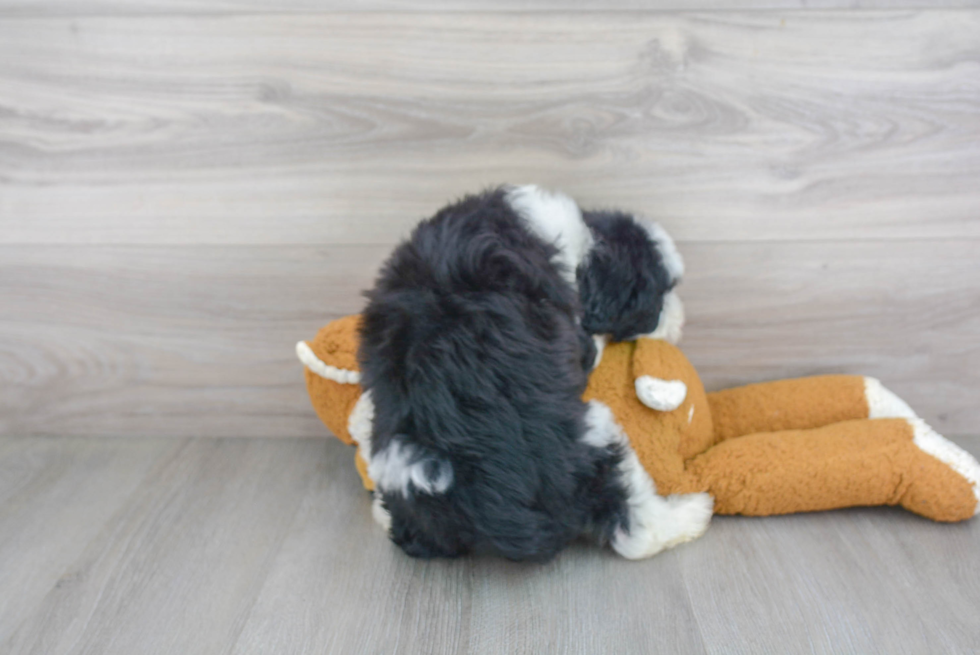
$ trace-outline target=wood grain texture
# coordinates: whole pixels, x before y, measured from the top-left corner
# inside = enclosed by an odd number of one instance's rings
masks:
[[[172,455],[180,444],[178,440],[151,440],[121,439],[75,440],[24,438],[5,438],[0,444],[0,590],[0,643],[6,642],[15,628],[34,611],[51,588],[65,583],[65,577],[79,555],[127,501],[157,463]]]
[[[657,643],[664,653],[705,653],[675,553],[651,560],[645,567],[651,584],[626,586],[631,563],[588,546],[576,546],[548,565],[516,564],[494,559],[418,561],[401,555],[370,520],[370,500],[353,472],[352,450],[331,444],[329,469],[312,488],[296,518],[233,652],[346,653],[623,653],[648,651],[644,644]]]
[[[316,457],[322,441],[294,441],[285,449],[270,441],[238,440],[232,444],[218,440],[187,441],[172,457],[161,459],[154,471],[89,544],[79,544],[74,561],[23,622],[18,625],[0,647],[11,653],[220,653],[233,644],[296,509],[322,458]]]
[[[0,434],[194,436],[316,436],[325,430],[310,407],[292,345],[335,317],[361,310],[361,295],[388,251],[385,247],[128,247],[0,246],[0,303],[7,311],[0,322]],[[980,420],[976,397],[980,382],[980,241],[934,241],[921,242],[681,243],[690,273],[680,289],[689,317],[683,346],[710,389],[799,375],[844,372],[878,376],[945,435],[973,434]]]
[[[52,16],[157,14],[309,13],[391,12],[408,13],[433,12],[469,13],[484,12],[579,12],[751,10],[769,9],[792,10],[833,9],[904,9],[973,8],[980,7],[979,0],[645,0],[465,0],[358,0],[354,2],[342,2],[338,0],[169,0],[87,0],[80,2],[65,0],[0,0],[0,16]]]
[[[980,649],[980,520],[940,525],[893,508],[858,509],[767,518],[716,517],[704,537],[646,561],[630,562],[588,544],[575,545],[546,565],[526,565],[485,558],[426,562],[405,557],[371,521],[369,501],[352,466],[352,451],[335,440],[158,440],[0,440],[0,471],[20,467],[20,462],[70,461],[67,467],[34,466],[51,484],[22,486],[18,496],[0,495],[0,536],[21,545],[17,561],[39,573],[40,555],[55,543],[63,553],[64,574],[9,577],[4,594],[21,599],[17,624],[0,614],[0,653],[82,654],[349,653],[649,653],[970,653]],[[99,491],[102,476],[129,480],[133,453],[142,449],[140,470],[150,469],[135,488],[114,498]],[[58,528],[77,529],[71,512],[102,516],[94,540],[57,540]],[[29,505],[34,511],[30,522],[8,519]],[[959,440],[972,453],[980,455],[980,438]],[[60,488],[79,490],[62,498]]]
[[[0,242],[9,243],[267,244],[272,243],[391,244],[421,217],[460,193],[503,181],[535,181],[567,189],[587,205],[618,205],[671,220],[677,239],[688,240],[860,239],[980,237],[980,74],[980,10],[941,11],[632,13],[528,14],[369,14],[20,18],[0,22],[0,88],[4,89],[0,128]]]

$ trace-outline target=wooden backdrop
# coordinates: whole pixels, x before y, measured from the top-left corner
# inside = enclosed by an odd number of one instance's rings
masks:
[[[308,404],[292,345],[332,318],[358,310],[379,262],[416,221],[463,192],[505,180],[563,187],[586,206],[621,206],[659,219],[677,239],[690,271],[681,291],[690,315],[684,346],[710,388],[771,378],[840,371],[877,375],[946,435],[976,434],[980,425],[980,2],[746,0],[660,1],[513,0],[472,2],[371,0],[348,7],[330,0],[0,0],[0,433],[26,435],[313,436],[326,434]]]

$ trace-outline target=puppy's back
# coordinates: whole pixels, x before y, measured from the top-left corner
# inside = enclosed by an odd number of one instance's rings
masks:
[[[360,356],[364,384],[375,404],[371,469],[392,518],[391,537],[411,555],[456,555],[485,547],[516,559],[550,556],[583,530],[588,517],[576,510],[592,455],[579,441],[585,408],[579,399],[586,383],[576,319],[576,294],[555,264],[556,248],[539,240],[508,204],[503,190],[465,198],[422,223],[385,263],[364,313]]]

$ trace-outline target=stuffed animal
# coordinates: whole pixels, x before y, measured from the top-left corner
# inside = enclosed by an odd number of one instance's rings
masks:
[[[591,376],[583,400],[607,406],[657,494],[664,496],[707,493],[714,499],[714,513],[761,516],[859,506],[896,505],[935,521],[961,521],[976,515],[980,509],[980,466],[974,457],[934,431],[900,399],[871,377],[832,375],[783,380],[706,393],[694,367],[676,346],[663,339],[642,338],[606,346]],[[358,315],[337,320],[322,328],[313,341],[297,343],[297,355],[304,365],[309,396],[319,417],[342,442],[359,447],[354,458],[365,488],[374,489],[366,462],[370,458],[371,404],[362,397],[357,361]],[[701,535],[708,518],[701,527],[663,547]],[[376,498],[375,517],[384,524],[384,510]],[[647,552],[623,555],[640,557],[654,554]]]

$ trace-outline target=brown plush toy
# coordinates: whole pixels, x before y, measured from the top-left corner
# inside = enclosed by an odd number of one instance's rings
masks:
[[[897,505],[935,521],[960,521],[974,516],[980,508],[980,466],[971,455],[932,430],[904,402],[871,377],[833,375],[784,380],[706,393],[695,369],[677,347],[657,338],[607,345],[591,377],[583,400],[606,405],[642,466],[634,485],[646,486],[662,496],[696,498],[706,492],[714,499],[714,513],[760,516],[858,506]],[[351,316],[333,322],[320,330],[313,342],[297,344],[313,406],[328,428],[345,443],[357,445],[356,463],[366,489],[374,489],[367,468],[373,407],[361,392],[357,362],[358,316]],[[700,535],[706,527],[711,506],[708,498],[704,520],[671,541],[636,552],[619,552],[628,557],[643,557]],[[384,524],[384,511],[376,501],[375,517]]]

